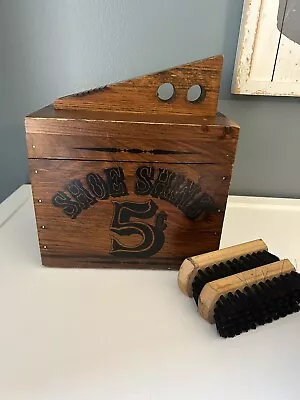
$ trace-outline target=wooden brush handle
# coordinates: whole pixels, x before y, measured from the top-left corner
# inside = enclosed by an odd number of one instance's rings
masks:
[[[198,270],[217,264],[237,258],[247,254],[251,254],[259,251],[268,250],[267,246],[262,239],[252,241],[248,242],[212,252],[196,256],[185,259],[182,264],[178,273],[178,285],[182,292],[190,297],[193,297],[192,288],[192,284],[194,279],[197,274]]]
[[[239,290],[243,291],[246,286],[250,286],[259,282],[263,282],[278,276],[295,271],[294,267],[288,259],[286,259],[263,266],[214,281],[206,284],[200,294],[198,302],[198,310],[203,318],[212,323],[214,322],[214,312],[215,306],[220,296],[225,295],[230,292],[234,292],[239,289]]]

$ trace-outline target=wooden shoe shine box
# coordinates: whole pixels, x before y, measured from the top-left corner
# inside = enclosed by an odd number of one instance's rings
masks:
[[[26,117],[26,135],[34,203],[42,262],[45,266],[60,267],[102,267],[164,269],[178,269],[184,258],[218,249],[239,132],[239,127],[217,111],[217,106],[223,57],[217,56],[150,75],[84,92],[58,99],[51,105]],[[195,89],[199,91],[198,97],[190,99],[186,96]],[[167,86],[172,95],[159,94]]]

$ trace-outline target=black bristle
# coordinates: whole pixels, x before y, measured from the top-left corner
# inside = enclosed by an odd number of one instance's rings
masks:
[[[229,272],[232,272],[230,273],[235,274],[239,272],[239,270],[237,266],[234,262],[230,261],[227,261],[226,264]]]
[[[221,279],[222,278],[228,276],[227,273],[228,275],[228,271],[227,267],[225,263],[221,263],[219,264],[220,270]]]
[[[256,263],[253,261],[256,261],[250,258],[252,257],[248,256],[243,256],[241,257],[240,258],[241,262],[246,266],[247,270],[254,268],[255,268]]]
[[[242,256],[226,262],[222,262],[219,264],[215,264],[202,270],[199,270],[192,284],[193,297],[194,297],[196,304],[198,304],[198,299],[201,292],[204,286],[208,283],[212,281],[226,277],[238,273],[245,271],[280,260],[276,256],[266,251],[259,251],[261,252],[254,253],[247,255]]]
[[[220,336],[225,337],[232,337],[238,335],[251,329],[256,329],[257,326],[265,324],[299,311],[300,309],[300,275],[295,271],[251,286],[247,286],[242,290],[238,290],[234,293],[228,293],[226,296],[222,295],[216,304],[215,311],[215,323]]]
[[[266,251],[262,251],[257,253],[258,257],[263,260],[265,264],[272,263],[280,260],[279,259],[277,256],[276,256]]]
[[[262,258],[260,253],[262,252],[257,252],[259,253],[253,253],[251,256],[255,263],[256,263],[257,267],[265,265],[269,263],[270,262],[265,262]]]

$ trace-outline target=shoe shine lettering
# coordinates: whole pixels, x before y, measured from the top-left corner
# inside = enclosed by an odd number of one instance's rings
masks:
[[[202,191],[199,185],[179,174],[167,169],[159,168],[157,170],[152,166],[141,166],[136,171],[135,194],[142,196],[150,195],[153,198],[158,198],[167,201],[182,211],[185,216],[193,220],[204,212],[210,212],[216,209],[214,202],[211,196]],[[127,196],[129,194],[126,184],[124,172],[121,167],[104,169],[104,177],[96,173],[89,173],[86,177],[86,187],[84,187],[82,182],[76,179],[64,186],[69,193],[59,191],[53,196],[52,201],[53,205],[62,208],[64,213],[71,218],[76,218],[84,210],[89,208],[95,204],[110,197],[114,198]]]
[[[148,257],[158,252],[162,247],[165,240],[164,231],[167,226],[167,213],[158,211],[158,207],[153,199],[157,198],[167,201],[179,209],[187,218],[194,220],[206,213],[217,210],[215,204],[211,196],[201,190],[197,184],[182,175],[168,169],[162,168],[157,169],[152,166],[142,166],[136,169],[135,194],[141,196],[151,196],[150,200],[144,202],[122,201],[112,201],[113,207],[113,216],[110,230],[119,237],[135,235],[140,236],[140,243],[134,248],[126,246],[115,237],[112,241],[111,254],[115,256]],[[61,208],[66,215],[73,219],[77,218],[81,212],[102,201],[111,198],[121,198],[129,195],[124,172],[121,167],[104,169],[102,176],[95,172],[89,173],[85,179],[85,186],[80,179],[75,179],[64,186],[68,193],[59,190],[52,198],[53,205]],[[155,217],[151,224],[143,221]]]

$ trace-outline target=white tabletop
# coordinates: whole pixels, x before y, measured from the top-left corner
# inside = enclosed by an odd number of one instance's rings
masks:
[[[0,398],[4,400],[63,400],[118,399],[125,400],[230,399],[257,400],[261,399],[298,400],[300,391],[297,381],[300,351],[298,340],[300,329],[300,314],[295,314],[232,339],[221,339],[213,326],[200,318],[192,300],[184,296],[177,287],[176,272],[166,271],[104,270],[52,269],[41,267],[30,187],[24,186],[0,206]],[[282,257],[289,257],[293,263],[300,259],[300,252],[298,243],[300,220],[300,200],[230,197],[222,239],[222,247],[261,237],[269,244],[270,250]]]

